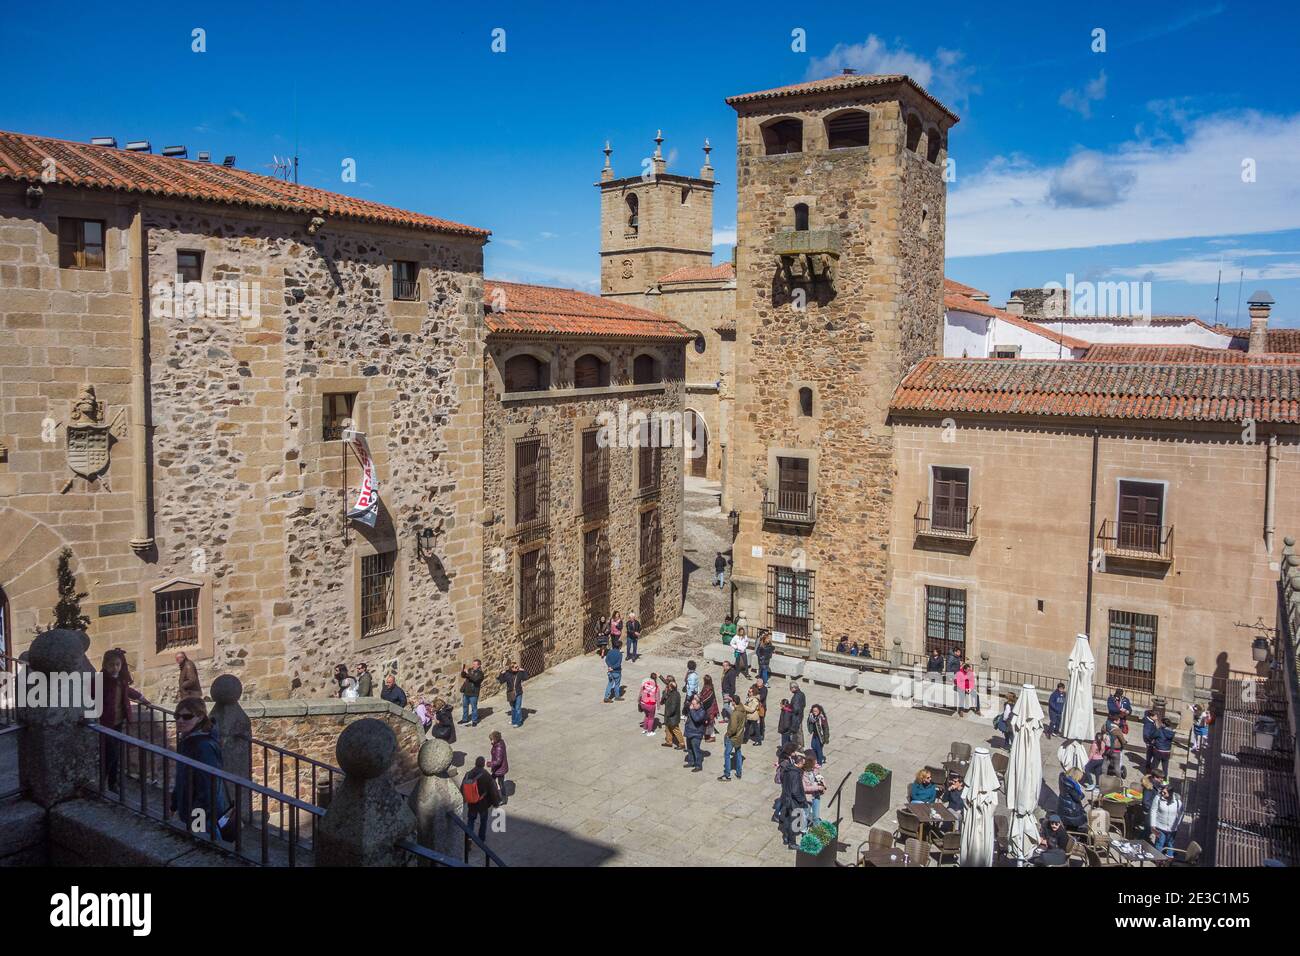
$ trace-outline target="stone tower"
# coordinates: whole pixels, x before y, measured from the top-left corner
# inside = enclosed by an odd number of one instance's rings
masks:
[[[663,136],[656,135],[654,155],[643,160],[635,176],[615,179],[608,142],[599,186],[601,199],[601,294],[608,296],[642,296],[660,277],[682,267],[712,265],[712,207],[714,180],[706,143],[706,159],[698,178],[668,173],[662,150]]]
[[[847,75],[727,99],[738,115],[736,404],[727,476],[741,521],[733,552],[736,608],[754,625],[788,633],[791,643],[806,643],[816,622],[829,643],[845,633],[879,646],[883,643],[893,485],[893,435],[887,419],[891,395],[910,366],[941,351],[947,133],[957,117],[906,76]]]

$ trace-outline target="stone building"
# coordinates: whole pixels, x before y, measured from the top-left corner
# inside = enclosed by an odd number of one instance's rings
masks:
[[[483,425],[484,473],[483,516],[483,658],[487,667],[518,658],[531,673],[590,648],[599,617],[636,611],[645,629],[677,617],[681,604],[684,346],[692,336],[682,325],[626,303],[565,289],[491,281],[486,284],[486,339]]]
[[[909,368],[942,348],[946,137],[957,117],[907,77],[847,75],[728,99],[738,116],[736,360],[737,376],[732,446],[728,450],[728,485],[741,522],[733,550],[735,603],[750,623],[771,628],[781,640],[806,641],[815,620],[841,631],[851,625],[861,639],[883,640],[888,580],[888,545],[894,508],[894,437],[888,419],[890,397]]]

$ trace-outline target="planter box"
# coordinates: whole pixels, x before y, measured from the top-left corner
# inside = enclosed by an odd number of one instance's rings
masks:
[[[892,772],[891,770],[876,787],[869,787],[855,780],[855,795],[851,813],[853,822],[872,827],[892,806],[891,796]]]
[[[819,853],[815,855],[806,853],[801,850],[796,850],[795,868],[828,867],[837,867],[838,836],[835,841],[828,845]]]

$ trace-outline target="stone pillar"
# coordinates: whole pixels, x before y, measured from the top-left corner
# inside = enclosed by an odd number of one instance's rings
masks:
[[[407,802],[417,821],[417,840],[423,847],[455,857],[463,845],[463,833],[447,819],[448,812],[462,818],[464,814],[463,798],[456,780],[457,772],[452,766],[453,750],[446,741],[430,738],[421,745],[418,759],[421,776]]]
[[[815,622],[812,629],[809,647],[810,655],[809,659],[815,661],[817,660],[822,648],[822,633],[820,623]]]
[[[416,818],[393,785],[388,773],[396,752],[397,742],[395,733],[381,721],[368,717],[350,725],[340,734],[336,747],[336,758],[345,775],[317,829],[315,840],[315,866],[398,866],[405,862],[403,853],[396,846],[398,841],[416,836]]]
[[[735,622],[738,628],[741,627],[746,627],[748,634],[748,628],[746,616],[746,612],[742,609],[738,614]]]
[[[1189,705],[1196,702],[1195,659],[1188,655],[1185,659],[1185,666],[1181,678],[1181,695],[1184,701]]]
[[[211,718],[218,732],[222,751],[223,769],[232,774],[242,777],[251,778],[252,769],[251,754],[251,722],[239,702],[242,692],[242,683],[235,675],[223,674],[214,679],[210,687],[210,693],[215,703],[210,713]],[[241,815],[246,821],[251,819],[251,791],[244,790]],[[314,800],[314,795],[308,799]]]
[[[47,706],[54,701],[48,695],[42,700],[26,699],[16,716],[23,729],[18,738],[19,778],[30,800],[46,808],[79,795],[81,789],[92,789],[97,786],[99,761],[99,735],[87,727],[86,712],[83,706]],[[81,631],[55,629],[36,636],[29,650],[25,678],[41,675],[51,692],[58,681],[66,688],[72,683],[68,675],[74,675],[78,690],[87,686],[82,676],[94,670],[84,653],[89,641]]]
[[[900,669],[902,666],[902,639],[897,637],[893,639],[893,645],[891,650],[889,663],[893,669]]]

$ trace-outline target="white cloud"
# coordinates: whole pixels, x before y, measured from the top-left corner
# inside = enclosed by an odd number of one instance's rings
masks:
[[[819,79],[840,73],[845,68],[852,68],[863,74],[905,74],[938,98],[952,106],[963,106],[974,89],[969,82],[973,69],[962,66],[962,53],[939,47],[931,59],[912,53],[900,45],[892,49],[874,33],[861,43],[851,44],[837,43],[825,57],[812,57],[806,75],[807,80]]]
[[[1221,251],[1187,256],[1178,259],[1109,269],[1107,274],[1111,276],[1149,281],[1168,281],[1212,285],[1221,279],[1230,283],[1244,272],[1251,282],[1300,278],[1300,258],[1294,250],[1277,251],[1268,249],[1225,249]],[[1248,261],[1273,257],[1291,257],[1288,261],[1268,262]]]
[[[1096,78],[1088,82],[1082,90],[1068,89],[1062,93],[1059,99],[1060,105],[1079,114],[1085,118],[1090,118],[1092,103],[1099,102],[1106,97],[1107,77],[1103,69]]]
[[[975,175],[959,180],[948,201],[947,254],[952,257],[1101,246],[1145,241],[1272,232],[1300,227],[1300,114],[1282,117],[1249,112],[1208,116],[1192,123],[1182,142],[1131,141],[1105,153],[1078,153],[1058,167],[1038,167],[1017,157],[996,159]],[[1242,163],[1249,157],[1257,170],[1256,182],[1242,182]]]
[[[732,226],[719,227],[715,226],[713,232],[713,245],[734,245],[736,241],[736,229],[734,225]]]

